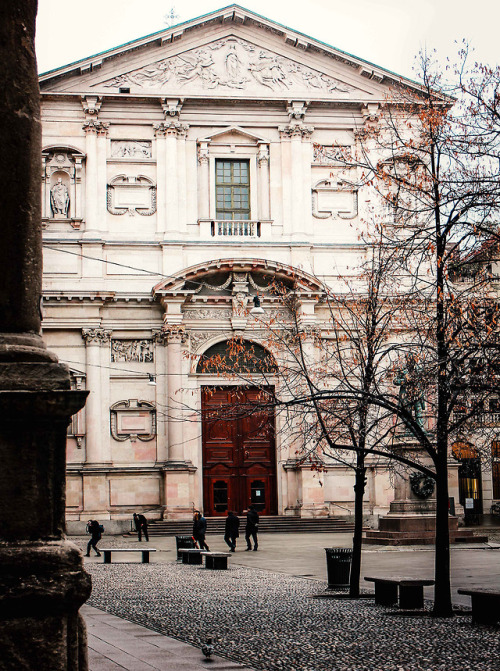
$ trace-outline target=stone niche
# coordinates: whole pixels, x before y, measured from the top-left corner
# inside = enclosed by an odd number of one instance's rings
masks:
[[[56,147],[42,151],[42,223],[45,228],[51,224],[60,223],[68,224],[77,229],[81,229],[83,218],[83,192],[85,161],[85,155],[74,149],[62,147]]]

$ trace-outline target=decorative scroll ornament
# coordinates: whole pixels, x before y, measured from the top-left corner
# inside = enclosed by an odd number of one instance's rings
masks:
[[[140,441],[147,442],[153,440],[156,434],[156,410],[153,404],[146,401],[134,399],[120,401],[112,405],[110,409],[110,420],[111,434],[114,439],[121,442],[128,440],[135,442],[138,438]]]
[[[312,189],[312,213],[315,218],[322,219],[330,218],[351,219],[355,218],[358,213],[358,195],[357,190],[354,186],[344,182],[334,182],[331,180],[326,179],[318,182]]]
[[[111,180],[107,187],[107,208],[110,213],[114,215],[123,215],[127,213],[132,216],[137,213],[142,216],[148,216],[153,215],[156,211],[156,187],[149,178],[142,176],[133,176],[119,175]]]
[[[412,492],[419,498],[423,499],[427,499],[433,494],[435,486],[435,480],[432,478],[422,473],[417,472],[410,474],[409,478]]]
[[[107,344],[110,342],[112,331],[108,330],[93,328],[95,329],[82,329],[82,336],[84,340],[87,344],[92,343],[96,343],[102,345]]]
[[[353,90],[351,86],[321,72],[235,37],[230,37],[219,40],[200,48],[190,50],[176,56],[158,61],[128,72],[103,82],[104,87],[117,89],[122,86],[128,86],[136,90],[178,91],[180,87],[190,84],[191,88],[203,90],[212,89],[238,90],[263,89],[285,93],[290,90],[300,88],[307,91],[329,94],[346,94]]]
[[[118,158],[141,159],[147,159],[152,157],[152,141],[122,140],[111,140],[111,158]]]
[[[216,335],[220,335],[219,331],[215,332],[201,331],[191,331],[189,335],[192,347],[192,351],[195,352],[200,348],[203,343],[212,338]]]
[[[153,344],[152,340],[140,339],[135,340],[112,340],[111,345],[111,362],[153,362],[154,359]]]

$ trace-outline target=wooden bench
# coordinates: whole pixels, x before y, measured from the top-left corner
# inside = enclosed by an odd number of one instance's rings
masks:
[[[104,554],[103,564],[112,564],[112,553],[121,552],[142,552],[142,563],[149,563],[150,557],[150,552],[156,552],[156,549],[152,548],[105,548],[107,549],[99,548],[100,552]]]
[[[220,570],[226,570],[227,568],[228,557],[231,557],[230,553],[218,552],[204,552],[205,558],[205,566],[207,569]]]
[[[405,609],[421,609],[424,605],[424,595],[423,590],[424,586],[434,585],[435,580],[419,579],[395,576],[393,577],[365,577],[365,581],[375,582],[375,603],[382,605],[391,605],[398,603],[400,608]]]
[[[472,621],[484,624],[494,624],[500,620],[500,591],[489,589],[458,589],[458,594],[467,595],[471,597],[472,613]]]
[[[198,548],[182,548],[177,551],[182,555],[182,564],[198,565],[202,565],[202,555],[207,552]]]

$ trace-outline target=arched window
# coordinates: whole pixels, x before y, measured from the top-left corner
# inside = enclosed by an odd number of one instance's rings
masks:
[[[202,356],[197,366],[197,373],[224,374],[238,373],[243,374],[268,374],[277,372],[277,366],[273,356],[261,345],[248,341],[228,340],[217,343],[208,349]]]

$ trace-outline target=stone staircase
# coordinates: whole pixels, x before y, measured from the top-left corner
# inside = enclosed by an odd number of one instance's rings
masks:
[[[261,516],[259,523],[259,533],[352,533],[354,528],[353,523],[334,518],[302,518],[283,516]],[[191,535],[193,525],[192,521],[150,521],[148,528],[150,537],[182,535]],[[207,535],[224,534],[225,517],[207,517]],[[244,530],[246,517],[240,515],[240,531]]]

